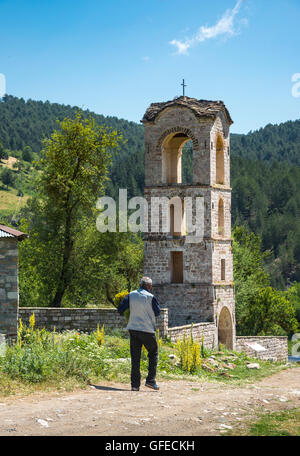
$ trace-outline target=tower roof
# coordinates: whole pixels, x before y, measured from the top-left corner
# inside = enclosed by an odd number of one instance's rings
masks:
[[[196,100],[198,99],[182,96],[171,101],[156,103],[152,103],[146,112],[141,122],[145,123],[148,122],[153,122],[156,118],[164,109],[175,106],[182,107],[186,107],[192,110],[197,117],[209,117],[215,119],[219,112],[222,111],[230,126],[233,122],[233,121],[223,101]]]

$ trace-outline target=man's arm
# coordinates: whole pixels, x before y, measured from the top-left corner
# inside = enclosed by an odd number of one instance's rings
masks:
[[[152,306],[155,316],[158,316],[160,313],[160,307],[158,302],[155,296],[153,296],[152,302]]]
[[[121,302],[118,307],[118,311],[120,314],[121,316],[128,308],[129,310],[129,293]]]

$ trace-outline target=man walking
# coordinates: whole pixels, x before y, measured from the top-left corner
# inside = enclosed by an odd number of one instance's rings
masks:
[[[143,277],[140,282],[140,288],[128,294],[119,305],[118,310],[121,315],[128,309],[130,310],[130,316],[127,328],[130,334],[131,370],[131,383],[132,391],[139,391],[141,375],[140,374],[140,362],[142,346],[144,345],[148,352],[149,365],[148,368],[148,374],[145,385],[146,386],[155,390],[159,390],[156,380],[156,373],[158,357],[158,347],[155,335],[155,316],[160,315],[160,307],[157,300],[154,295],[150,293],[152,286],[152,280],[148,277]]]

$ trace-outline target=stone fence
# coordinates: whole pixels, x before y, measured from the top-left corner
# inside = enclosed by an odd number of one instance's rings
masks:
[[[247,337],[243,336],[236,336],[236,351],[243,351],[249,356],[258,358],[263,360],[282,361],[288,361],[288,338],[285,336],[255,336],[257,337],[251,336]],[[256,343],[262,346],[267,350],[264,351],[256,351],[247,344]]]
[[[68,330],[77,330],[85,332],[95,331],[98,324],[107,328],[115,328],[124,330],[126,326],[126,322],[124,317],[120,316],[116,309],[110,308],[49,308],[41,307],[39,308],[19,308],[19,317],[24,323],[28,324],[30,316],[35,313],[36,328],[45,328],[52,331],[55,327],[57,331]],[[236,351],[243,351],[249,356],[265,360],[282,361],[287,361],[288,357],[288,346],[287,337],[281,336],[259,337],[245,337],[238,336],[236,339]],[[164,338],[168,336],[173,343],[183,338],[184,334],[189,337],[192,331],[193,338],[201,343],[203,336],[205,347],[209,349],[217,348],[218,344],[218,332],[215,323],[198,323],[183,326],[173,327],[168,327],[168,309],[161,309],[161,313],[157,319],[157,327],[160,333],[160,336]],[[267,350],[260,352],[256,351],[248,345],[248,343],[257,343],[262,346]]]
[[[126,319],[118,313],[116,309],[110,308],[53,308],[41,307],[37,308],[31,307],[24,307],[19,309],[19,318],[21,318],[24,323],[28,325],[29,317],[34,313],[37,328],[45,328],[48,330],[53,330],[55,326],[57,331],[68,330],[77,330],[85,332],[96,331],[98,323],[100,327],[103,325],[107,328],[122,329],[126,328]],[[161,337],[165,337],[167,335],[168,327],[168,309],[161,309],[161,313],[157,319],[157,327],[159,330]]]
[[[118,313],[114,308],[50,308],[42,307],[38,308],[30,307],[19,308],[19,317],[24,323],[28,325],[30,316],[34,313],[35,315],[36,328],[45,328],[52,331],[55,327],[57,331],[68,330],[77,330],[85,332],[90,332],[96,330],[99,323],[100,328],[103,324],[106,328],[112,328],[125,329],[126,325],[125,318]],[[207,348],[213,348],[217,343],[217,337],[216,326],[212,323],[197,323],[197,324],[171,328],[168,327],[168,309],[161,309],[161,313],[156,320],[159,331],[161,337],[165,338],[167,335],[173,343],[185,335],[189,336],[192,330],[194,340],[202,341],[202,334],[204,337],[204,343]]]
[[[217,345],[217,329],[215,323],[198,323],[196,324],[183,326],[171,328],[168,328],[168,335],[172,342],[176,342],[178,339],[182,339],[185,334],[188,338],[192,334],[194,340],[196,340],[201,343],[203,336],[204,342],[204,346],[209,349],[214,349]]]

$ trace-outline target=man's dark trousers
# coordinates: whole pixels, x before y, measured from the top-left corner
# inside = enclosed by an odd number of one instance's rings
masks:
[[[144,345],[148,352],[149,365],[148,368],[148,375],[146,379],[146,383],[155,384],[156,373],[158,357],[158,347],[155,335],[154,333],[148,333],[139,331],[129,330],[130,336],[131,367],[131,386],[135,388],[140,387],[140,363],[142,346]]]

